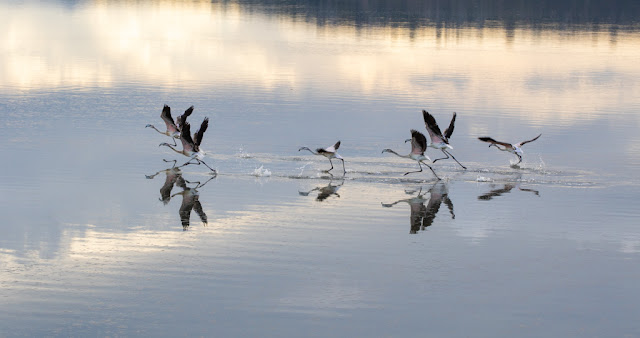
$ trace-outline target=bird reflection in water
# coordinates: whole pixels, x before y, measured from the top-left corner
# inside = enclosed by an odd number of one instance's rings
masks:
[[[183,177],[178,177],[176,185],[184,190],[171,196],[182,195],[183,199],[179,211],[183,230],[187,230],[190,224],[190,219],[191,211],[194,210],[201,220],[204,226],[208,225],[207,217],[199,200],[199,193],[197,190],[205,185],[210,181],[216,177],[211,177],[203,183],[186,181]],[[188,186],[188,184],[197,184],[193,188]]]
[[[159,171],[151,175],[144,175],[148,179],[152,179],[161,173],[165,173],[165,181],[163,185],[160,189],[160,193],[161,197],[158,199],[167,205],[173,197],[177,195],[182,195],[183,199],[179,211],[181,222],[184,230],[188,229],[190,222],[190,215],[192,210],[194,210],[205,226],[208,224],[207,217],[199,200],[199,189],[206,185],[209,181],[213,180],[216,176],[209,177],[204,183],[197,181],[191,182],[185,179],[180,168],[186,165],[175,166],[176,160],[171,161],[163,160],[166,162],[174,162],[174,165],[170,168]],[[175,185],[183,190],[172,195],[171,192]],[[196,187],[190,187],[193,183]]]
[[[448,196],[448,188],[445,182],[439,182],[431,186],[427,192],[423,192],[421,186],[416,196],[406,199],[402,199],[392,203],[381,203],[383,207],[391,207],[401,202],[405,202],[409,204],[411,213],[410,216],[410,233],[415,234],[419,231],[431,226],[439,210],[442,203],[446,204],[453,220],[455,217],[454,209],[452,201]],[[412,195],[415,191],[405,192]],[[428,192],[429,196],[425,197]]]
[[[530,192],[539,197],[539,191],[533,189],[523,188],[516,184],[508,183],[499,188],[494,189],[482,195],[478,196],[478,200],[490,200],[494,198],[510,192],[513,189],[517,187],[520,191]]]
[[[333,184],[333,180],[331,180],[328,185],[324,186],[320,186],[305,192],[299,191],[300,196],[308,196],[312,191],[318,191],[318,194],[315,200],[321,202],[333,195],[337,196],[339,199],[340,195],[337,192],[340,187],[344,184],[344,180],[340,180],[340,184]]]
[[[171,198],[171,192],[176,182],[182,175],[180,168],[175,166],[176,162],[175,160],[171,161],[163,160],[166,162],[172,162],[175,164],[170,168],[159,171],[154,174],[150,175],[144,175],[148,179],[152,179],[161,173],[165,173],[165,182],[160,189],[160,193],[161,197],[159,198],[165,205],[168,204]]]

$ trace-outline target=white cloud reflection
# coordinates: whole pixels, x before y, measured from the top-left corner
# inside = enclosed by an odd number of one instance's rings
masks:
[[[238,86],[271,90],[277,87],[320,90],[328,93],[345,90],[355,91],[369,96],[396,95],[424,101],[425,96],[462,101],[460,106],[486,103],[496,109],[508,110],[512,107],[529,107],[526,118],[535,123],[552,117],[561,124],[590,117],[580,107],[606,111],[611,102],[621,102],[640,95],[640,87],[634,79],[640,76],[640,67],[635,58],[640,39],[633,34],[619,33],[616,44],[611,43],[608,33],[516,30],[512,33],[517,39],[508,39],[503,28],[482,28],[448,29],[425,27],[413,31],[395,27],[320,26],[285,16],[268,16],[253,12],[248,14],[235,4],[215,4],[205,1],[186,2],[116,3],[97,1],[69,8],[62,8],[42,3],[20,6],[0,5],[6,19],[1,24],[0,85],[6,90],[50,90],[58,87],[115,86],[136,83],[146,86],[185,86],[199,88]],[[576,109],[554,109],[557,107],[576,107]]]

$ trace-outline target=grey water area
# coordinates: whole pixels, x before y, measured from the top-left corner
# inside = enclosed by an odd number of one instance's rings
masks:
[[[571,7],[568,1],[510,8],[483,1],[436,2],[194,1],[110,2],[91,1],[7,2],[0,2],[0,247],[0,336],[170,336],[351,337],[640,336],[640,175],[640,60],[639,9],[635,2],[618,1],[615,6],[597,0]],[[439,179],[427,168],[417,174],[418,162],[381,151],[387,148],[408,155],[412,128],[427,135],[421,110],[432,112],[443,131],[456,111],[457,115],[450,151],[467,169],[448,158],[431,164]],[[192,131],[207,117],[211,120],[203,138],[204,161],[216,170],[215,176],[203,164],[178,167],[189,159],[160,144],[172,140],[145,125],[166,129],[159,114],[166,103],[175,118],[193,104]],[[523,146],[523,162],[478,140],[482,135],[513,144],[540,135],[539,139]],[[330,161],[297,149],[329,147],[339,140],[346,173],[339,160]],[[430,147],[426,153],[433,161],[445,154]]]

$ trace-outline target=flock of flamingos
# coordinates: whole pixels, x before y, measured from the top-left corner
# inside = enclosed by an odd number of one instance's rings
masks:
[[[412,159],[418,163],[420,170],[407,172],[404,175],[423,171],[422,165],[427,166],[438,180],[441,179],[427,162],[432,164],[440,160],[451,158],[459,164],[463,169],[467,169],[449,151],[454,148],[448,142],[453,132],[457,113],[454,112],[448,128],[442,133],[434,117],[429,112],[422,110],[425,126],[430,138],[430,143],[428,143],[426,137],[419,131],[412,129],[410,139],[405,140],[405,143],[411,141],[411,152],[406,155],[401,155],[391,149],[384,149],[382,153],[388,152],[403,158]],[[166,131],[161,131],[151,124],[146,126],[154,129],[159,133],[172,138],[173,145],[165,142],[158,145],[168,147],[174,151],[189,158],[182,166],[193,164],[205,164],[213,173],[217,172],[204,162],[205,153],[200,147],[204,134],[208,127],[209,118],[205,117],[198,130],[192,135],[190,125],[187,119],[195,108],[192,106],[174,120],[171,114],[171,108],[165,104],[160,116],[165,123]],[[542,135],[540,134],[534,138],[514,144],[497,141],[490,137],[478,137],[480,141],[489,143],[489,147],[493,146],[500,150],[509,152],[517,156],[518,160],[517,165],[522,161],[522,145],[536,140]],[[298,151],[306,150],[315,155],[320,155],[328,158],[332,167],[325,172],[329,172],[334,169],[332,159],[342,160],[343,175],[347,173],[344,164],[344,158],[337,153],[341,143],[339,140],[334,145],[324,148],[318,148],[314,151],[307,147],[301,147]],[[442,151],[446,157],[439,158],[432,160],[424,154],[428,146]],[[180,139],[182,146],[182,150],[178,150],[175,139]]]

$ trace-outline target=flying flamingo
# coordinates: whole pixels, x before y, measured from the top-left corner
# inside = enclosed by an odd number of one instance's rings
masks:
[[[400,157],[412,159],[418,162],[421,170],[404,173],[405,176],[410,173],[421,172],[423,171],[421,164],[425,164],[433,173],[438,180],[440,179],[435,172],[432,167],[422,161],[427,161],[431,162],[430,158],[424,155],[427,145],[426,137],[421,133],[417,131],[412,129],[411,132],[412,136],[411,141],[412,151],[407,155],[401,155],[390,149],[384,149],[381,153],[389,152],[394,154]]]
[[[343,175],[346,171],[344,164],[344,159],[336,152],[340,146],[341,142],[339,141],[332,146],[325,148],[317,148],[315,152],[307,147],[303,147],[299,148],[299,151],[303,150],[307,150],[315,155],[321,155],[329,159],[331,164],[331,168],[326,171],[327,173],[333,169],[333,164],[331,159],[334,158],[341,160],[343,165]]]
[[[541,135],[540,133],[539,135],[532,139],[525,141],[519,142],[521,143],[512,144],[504,142],[497,141],[490,137],[479,137],[479,140],[490,143],[489,147],[494,146],[498,149],[502,151],[507,151],[516,155],[519,159],[516,165],[522,162],[522,156],[523,152],[521,148],[524,144],[537,140]],[[505,148],[500,148],[501,145]]]
[[[190,131],[190,124],[187,122],[184,123],[180,137],[183,147],[181,152],[168,143],[162,143],[158,146],[166,146],[178,153],[191,158],[182,166],[189,164],[194,159],[198,165],[202,163],[210,169],[213,173],[217,172],[204,162],[205,152],[200,147],[204,133],[208,126],[208,118],[205,118],[202,123],[200,129],[191,138]]]
[[[445,131],[443,135],[435,119],[431,114],[424,110],[422,111],[425,124],[426,128],[430,137],[431,142],[428,146],[440,150],[444,153],[446,157],[433,160],[433,164],[434,163],[442,159],[448,159],[450,155],[463,169],[468,169],[463,165],[450,153],[449,153],[448,149],[453,149],[453,147],[449,145],[449,139],[453,133],[456,117],[456,113],[454,112],[448,128]]]
[[[175,140],[180,138],[180,131],[182,127],[186,121],[187,117],[190,116],[194,109],[194,106],[189,107],[187,110],[174,121],[169,106],[165,104],[162,111],[161,116],[166,125],[166,131],[163,132],[159,130],[152,124],[147,124],[146,127],[151,127],[159,133],[173,138],[174,146],[176,145]]]

